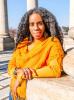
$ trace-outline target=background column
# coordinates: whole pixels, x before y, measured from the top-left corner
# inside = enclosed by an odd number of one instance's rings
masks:
[[[8,18],[7,14],[8,16],[7,11],[7,0],[0,0],[0,36],[3,35],[1,36],[6,35],[7,35],[8,31]]]
[[[0,0],[0,51],[7,50],[13,48],[13,40],[9,37],[8,32],[9,32],[8,25],[8,20],[7,7],[7,0]]]
[[[27,0],[27,11],[33,8],[39,7],[38,6],[38,0]]]
[[[70,6],[69,15],[70,13],[69,18],[69,32],[68,33],[70,37],[74,39],[74,0],[70,0]]]

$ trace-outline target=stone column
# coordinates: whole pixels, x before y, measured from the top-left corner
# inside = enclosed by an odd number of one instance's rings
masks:
[[[13,44],[12,41],[13,41],[8,35],[9,30],[8,27],[8,20],[7,7],[7,0],[0,0],[0,51],[6,50],[11,48],[12,46],[13,48]]]
[[[70,13],[69,18],[69,32],[68,33],[70,37],[74,39],[74,0],[70,0],[70,6],[69,15]]]
[[[7,35],[8,31],[8,22],[7,9],[7,0],[0,0],[0,36]]]
[[[27,11],[33,8],[38,7],[38,0],[27,0]]]

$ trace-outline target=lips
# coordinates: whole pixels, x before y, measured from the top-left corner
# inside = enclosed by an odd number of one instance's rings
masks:
[[[40,36],[41,34],[41,32],[37,32],[39,33],[35,33],[35,36]]]
[[[37,32],[34,34],[42,34],[42,32]]]
[[[33,34],[35,38],[41,38],[42,34],[42,32],[40,31],[35,31]]]
[[[34,35],[35,38],[40,38],[41,37],[41,33],[37,33],[35,34]]]

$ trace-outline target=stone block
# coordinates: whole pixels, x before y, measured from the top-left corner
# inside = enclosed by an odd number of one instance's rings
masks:
[[[15,44],[14,45],[14,40],[12,38],[8,37],[0,37],[0,51],[6,50],[10,50],[14,48]]]
[[[64,76],[60,78],[49,78],[45,79],[47,78],[34,79],[27,82],[27,100],[73,100],[74,96],[74,79],[69,76]]]
[[[2,81],[0,81],[0,85],[4,87],[9,85],[10,81],[9,77],[8,79],[6,79]]]
[[[66,73],[67,74],[73,77],[74,77],[74,49],[70,50],[64,58],[63,61],[63,68]]]
[[[5,88],[0,91],[0,100],[6,100],[6,99],[9,95],[9,89],[10,91],[9,87]]]
[[[69,29],[68,34],[70,38],[74,39],[74,27],[73,27]]]

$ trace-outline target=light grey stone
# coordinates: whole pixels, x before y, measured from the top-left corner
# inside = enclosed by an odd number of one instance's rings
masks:
[[[63,62],[63,68],[66,73],[67,74],[73,77],[74,77],[74,49],[72,49],[72,50],[68,52],[66,56],[64,57]]]
[[[74,40],[67,35],[68,36],[64,36],[63,41],[63,47],[65,51],[71,48],[74,48]]]
[[[0,81],[0,85],[2,86],[6,86],[9,85],[10,81],[9,77],[8,79],[6,79],[2,81]]]
[[[5,100],[7,99],[3,99],[9,96],[9,87],[8,87],[6,88],[5,88],[1,90],[0,91],[0,100]]]
[[[6,78],[6,76],[0,75],[0,81],[5,78]]]
[[[27,86],[27,100],[73,100],[74,96],[74,79],[72,79],[72,78],[68,76],[63,76],[65,77],[57,78],[49,78],[45,79],[47,78],[43,79],[45,78],[41,79],[43,78],[38,79],[34,79],[30,81],[28,81]]]

